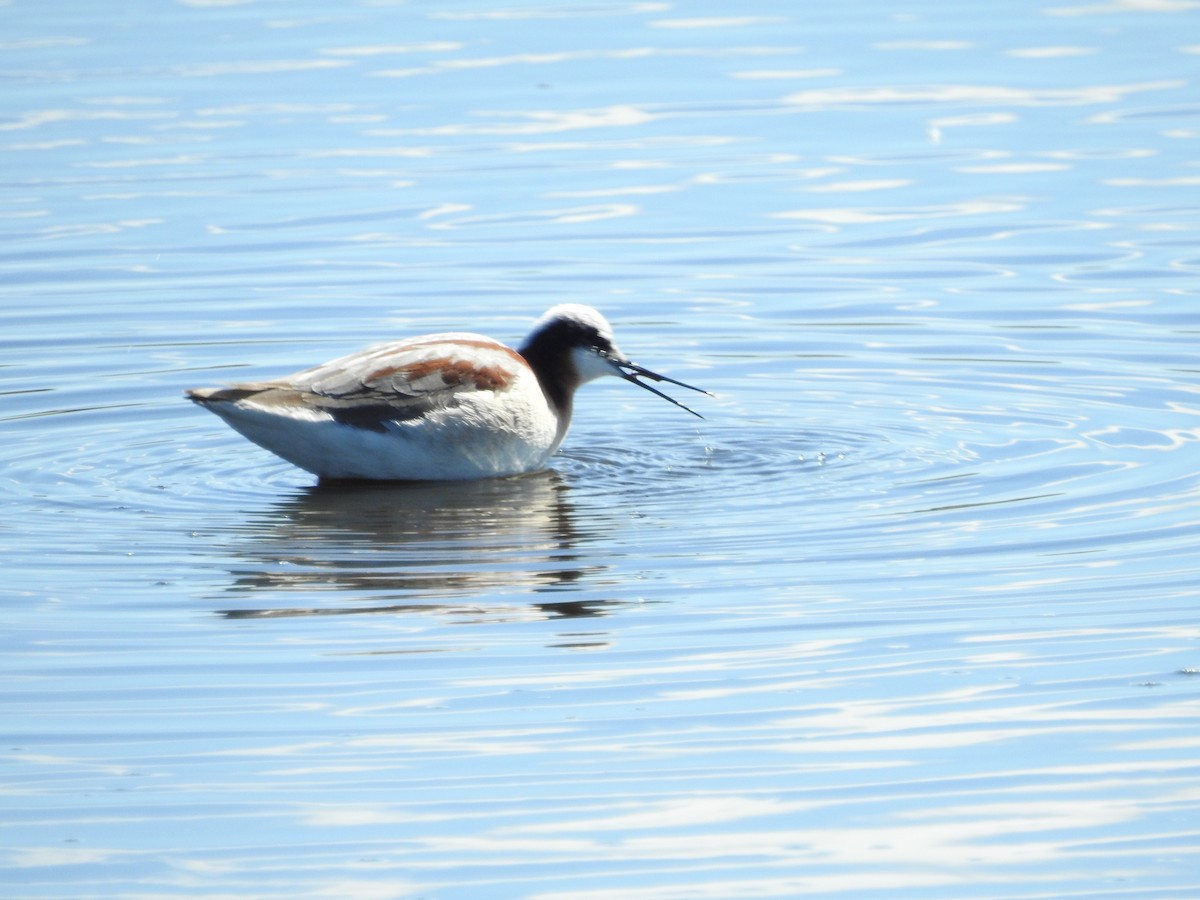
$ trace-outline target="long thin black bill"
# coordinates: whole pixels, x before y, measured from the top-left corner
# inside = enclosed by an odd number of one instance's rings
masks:
[[[668,382],[701,393],[712,396],[709,392],[675,379],[659,374],[627,361],[623,361],[616,364],[620,375],[627,380],[649,391],[694,415],[704,419],[702,415],[674,398],[641,380],[639,376],[658,382]]]

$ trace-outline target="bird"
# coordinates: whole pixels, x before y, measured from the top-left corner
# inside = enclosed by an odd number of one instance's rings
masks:
[[[324,481],[457,481],[517,475],[542,470],[566,438],[571,422],[575,389],[602,376],[619,376],[703,419],[700,414],[645,381],[665,382],[712,396],[706,391],[634,364],[617,348],[610,324],[596,309],[568,302],[548,309],[516,350],[492,338],[468,332],[446,332],[395,341],[356,352],[282,378],[186,391],[184,396],[217,415],[247,439]]]

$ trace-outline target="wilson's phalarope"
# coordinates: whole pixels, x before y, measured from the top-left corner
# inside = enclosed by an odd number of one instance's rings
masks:
[[[640,378],[707,392],[633,364],[616,348],[609,323],[591,307],[566,303],[548,310],[517,351],[482,335],[466,333],[435,334],[377,346],[277,380],[187,391],[187,397],[221,417],[241,435],[299,467],[327,479],[414,480],[461,480],[525,473],[541,469],[563,441],[570,424],[574,392],[579,385],[605,375],[618,375],[699,416],[697,413]]]

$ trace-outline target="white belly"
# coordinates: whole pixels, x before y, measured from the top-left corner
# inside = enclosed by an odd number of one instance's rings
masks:
[[[417,420],[389,422],[381,431],[341,424],[325,413],[300,407],[285,409],[256,407],[252,399],[210,407],[243,436],[299,467],[327,479],[415,480],[459,480],[518,474],[542,469],[560,444],[566,431],[548,406],[532,374],[502,393],[477,392],[450,409],[435,411]]]

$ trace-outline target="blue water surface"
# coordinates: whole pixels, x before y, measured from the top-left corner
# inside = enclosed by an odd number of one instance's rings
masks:
[[[968,4],[632,2],[42,2],[0,4],[0,450],[0,601],[4,776],[0,784],[0,891],[12,898],[303,897],[373,898],[1190,897],[1200,891],[1200,517],[1197,271],[1200,266],[1200,4],[1186,0]],[[572,433],[549,471],[521,478],[451,485],[322,488],[182,399],[183,389],[284,374],[379,341],[433,331],[474,330],[516,343],[543,309],[566,300],[602,309],[633,360],[711,391],[698,420],[614,379],[582,390]]]

